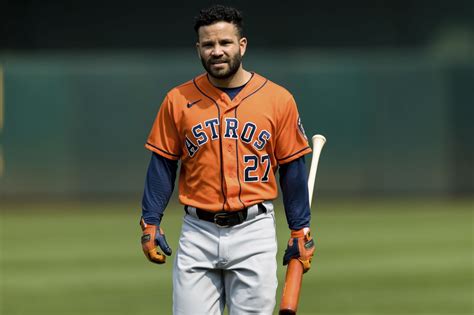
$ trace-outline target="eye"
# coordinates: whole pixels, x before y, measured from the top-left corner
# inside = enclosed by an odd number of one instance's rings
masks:
[[[209,48],[213,46],[212,42],[206,41],[201,43],[201,47],[205,48]]]

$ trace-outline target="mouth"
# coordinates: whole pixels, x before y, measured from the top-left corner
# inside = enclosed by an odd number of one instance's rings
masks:
[[[213,65],[222,65],[227,64],[227,62],[223,60],[220,60],[216,61],[211,61],[210,64]]]
[[[227,63],[223,62],[221,63],[211,63],[210,68],[214,70],[215,71],[224,71],[227,67]]]

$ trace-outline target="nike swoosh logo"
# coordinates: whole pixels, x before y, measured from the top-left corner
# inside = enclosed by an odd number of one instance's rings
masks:
[[[190,108],[194,105],[201,101],[203,99],[200,99],[192,102],[188,102],[187,104],[187,108]]]

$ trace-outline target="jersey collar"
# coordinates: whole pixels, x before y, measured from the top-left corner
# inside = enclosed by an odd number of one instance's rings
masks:
[[[223,105],[229,109],[239,105],[241,101],[255,93],[267,83],[267,79],[257,74],[258,73],[251,72],[252,76],[245,86],[232,101],[227,94],[227,93],[216,87],[212,85],[208,78],[207,73],[202,74],[194,79],[195,84],[199,88],[200,92],[204,94],[220,105]]]

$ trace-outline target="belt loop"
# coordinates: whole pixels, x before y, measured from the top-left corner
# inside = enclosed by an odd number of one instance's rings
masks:
[[[199,218],[196,211],[196,208],[191,206],[185,206],[185,210],[187,214],[192,216],[196,218]]]
[[[272,212],[274,211],[274,207],[272,201],[269,200],[267,201],[262,202],[262,204],[266,210],[266,212],[267,214]]]
[[[247,220],[250,220],[254,218],[258,215],[259,209],[259,204],[255,204],[247,208]]]

